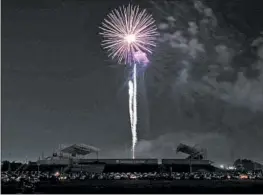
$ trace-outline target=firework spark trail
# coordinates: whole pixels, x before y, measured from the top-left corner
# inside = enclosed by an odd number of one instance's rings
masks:
[[[128,83],[129,101],[129,112],[130,116],[131,130],[133,127],[132,128],[133,123],[133,113],[132,115],[133,111],[133,83],[130,79]]]
[[[133,120],[133,129],[132,131],[134,135],[133,146],[133,158],[135,158],[135,149],[137,141],[137,73],[136,64],[134,64],[133,77],[133,117],[134,115]]]
[[[131,80],[129,80],[129,107],[130,119],[132,135],[132,157],[134,160],[135,156],[135,149],[137,142],[137,73],[136,64],[134,64],[133,73]]]

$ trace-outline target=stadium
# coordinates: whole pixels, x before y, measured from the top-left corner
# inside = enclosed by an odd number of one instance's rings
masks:
[[[213,166],[213,162],[205,159],[205,155],[204,151],[200,151],[193,147],[188,146],[184,144],[180,144],[177,148],[177,152],[181,152],[190,155],[185,159],[102,159],[98,158],[100,149],[95,147],[83,144],[74,144],[63,148],[58,151],[53,153],[52,156],[44,157],[35,162],[31,162],[28,164],[24,164],[15,171],[43,171],[47,170],[52,171],[58,171],[62,173],[74,172],[78,172],[83,171],[91,173],[116,172],[174,172],[172,171],[181,172],[194,172],[201,171],[214,172],[217,168]],[[97,159],[92,159],[88,158],[88,154],[96,153]]]
[[[99,158],[100,149],[86,144],[75,144],[62,148],[50,156],[41,158],[35,162],[31,162],[14,166],[9,166],[7,171],[2,164],[2,192],[7,193],[15,193],[19,192],[28,193],[32,192],[47,193],[106,193],[110,192],[135,193],[141,192],[150,193],[162,192],[171,193],[179,192],[183,193],[200,192],[204,190],[210,192],[230,192],[232,187],[234,187],[241,192],[248,190],[247,192],[251,192],[251,186],[253,186],[253,190],[257,190],[261,189],[263,177],[262,176],[262,166],[257,165],[253,171],[244,170],[245,165],[241,166],[242,161],[235,162],[237,166],[244,168],[241,170],[229,170],[216,167],[213,162],[207,159],[206,150],[193,147],[180,143],[175,152],[188,153],[188,157],[184,159],[103,159]],[[96,153],[97,158],[93,159],[88,158],[91,153]],[[218,185],[215,188],[214,184]]]

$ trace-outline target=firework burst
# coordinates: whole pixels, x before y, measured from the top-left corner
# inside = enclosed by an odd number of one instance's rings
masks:
[[[113,59],[117,59],[118,63],[123,63],[131,65],[133,58],[133,54],[138,51],[146,53],[152,53],[152,48],[156,46],[155,43],[158,34],[154,19],[153,20],[152,15],[148,14],[145,9],[140,10],[139,6],[128,5],[127,8],[123,6],[113,10],[108,14],[106,18],[103,22],[100,28],[103,31],[99,33],[103,36],[102,47],[108,51],[109,55]]]
[[[114,10],[108,14],[106,18],[103,22],[100,28],[103,31],[100,33],[103,37],[102,46],[109,52],[109,56],[113,59],[117,59],[118,63],[123,63],[128,64],[133,67],[132,72],[132,78],[129,78],[129,92],[129,109],[131,126],[132,136],[132,158],[135,158],[135,148],[137,141],[137,70],[137,64],[141,64],[146,65],[149,61],[146,54],[152,53],[152,48],[155,47],[155,42],[158,35],[154,20],[151,15],[147,14],[146,10],[140,10],[138,6],[129,5],[126,7],[120,7]]]

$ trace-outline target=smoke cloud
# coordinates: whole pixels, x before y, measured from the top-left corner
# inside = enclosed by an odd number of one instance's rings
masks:
[[[159,14],[158,28],[161,34],[156,53],[148,73],[154,75],[153,78],[148,77],[148,85],[153,87],[156,93],[152,94],[156,99],[151,101],[155,107],[151,113],[163,111],[166,118],[161,124],[166,124],[165,128],[156,122],[156,118],[151,122],[152,132],[156,137],[152,140],[143,140],[138,143],[137,149],[138,155],[152,157],[177,157],[172,149],[185,140],[193,145],[198,144],[208,149],[208,158],[216,160],[224,159],[228,161],[237,158],[251,158],[255,160],[263,160],[260,150],[262,146],[263,135],[262,130],[263,104],[263,34],[259,34],[258,38],[249,42],[244,35],[234,29],[224,27],[223,21],[218,20],[212,9],[208,7],[201,1],[195,1],[191,4],[187,1],[174,3],[170,1],[161,3],[153,3],[157,16]],[[155,100],[169,102],[171,106],[165,109],[154,103]],[[170,98],[166,97],[168,93]]]

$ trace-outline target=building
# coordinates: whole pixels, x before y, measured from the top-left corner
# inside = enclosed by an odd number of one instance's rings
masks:
[[[205,156],[202,151],[195,148],[190,147],[186,145],[180,144],[177,149],[177,152],[183,152],[190,155],[185,159],[162,159],[160,164],[158,163],[159,159],[99,159],[99,149],[95,147],[83,144],[73,144],[58,150],[58,152],[54,152],[51,156],[40,159],[36,162],[31,162],[20,167],[17,171],[28,171],[26,170],[35,171],[40,171],[59,172],[63,173],[72,172],[87,172],[91,173],[114,172],[175,172],[210,171],[208,172],[215,171],[215,167],[212,166],[212,162],[208,160],[204,160]],[[87,157],[92,153],[96,153],[96,158],[91,159]]]
[[[100,163],[86,163],[87,159],[88,159],[87,156],[92,153],[95,153],[97,157],[96,161],[98,161],[98,156],[100,150],[98,148],[91,146],[83,144],[73,144],[71,145],[63,148],[58,151],[53,153],[52,156],[44,157],[36,162],[30,162],[30,163],[20,167],[17,171],[21,170],[26,171],[26,170],[37,171],[49,171],[53,172],[57,171],[62,172],[78,172],[83,171],[97,173],[103,172],[105,165],[106,164]]]

